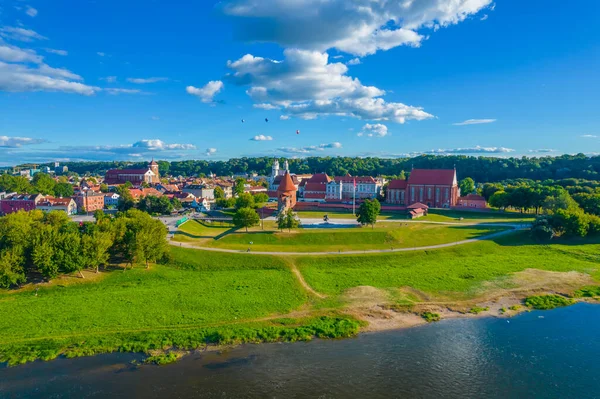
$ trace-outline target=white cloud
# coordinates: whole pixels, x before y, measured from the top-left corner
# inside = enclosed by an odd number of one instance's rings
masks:
[[[250,140],[253,141],[271,141],[273,140],[272,136],[260,135],[256,135]]]
[[[6,26],[0,28],[0,37],[2,37],[14,40],[25,42],[31,42],[35,40],[46,40],[47,38],[43,36],[32,30],[27,29],[19,27],[10,27]]]
[[[269,110],[273,110],[281,108],[272,104],[265,103],[261,103],[259,104],[254,104],[253,107],[258,109]]]
[[[44,143],[46,140],[30,138],[22,137],[18,137],[0,136],[0,148],[19,148],[24,145],[28,145]]]
[[[217,149],[215,148],[207,148],[206,151],[206,155],[209,156],[214,155],[217,151]]]
[[[100,90],[102,90],[106,92],[111,95],[128,94],[144,94],[144,92],[140,90],[136,89],[113,88],[104,88]]]
[[[0,60],[8,62],[24,62],[41,63],[44,57],[37,55],[35,51],[31,50],[23,49],[13,46],[0,44]]]
[[[169,144],[159,139],[145,139],[132,143],[134,144],[114,145],[88,146],[71,146],[59,147],[60,150],[80,151],[84,152],[89,151],[117,154],[124,154],[128,155],[139,154],[143,154],[155,152],[181,150],[193,150],[197,148],[191,144]]]
[[[112,83],[116,82],[117,78],[116,76],[106,76],[108,77],[103,77],[99,78],[99,79],[104,81],[108,83]]]
[[[274,42],[284,47],[289,47],[322,51],[333,48],[344,52],[362,56],[404,45],[418,47],[427,36],[419,31],[426,29],[435,31],[442,27],[458,23],[492,4],[492,0],[393,0],[262,0],[224,0],[219,6],[222,12],[235,20],[235,35],[239,39],[251,42]]]
[[[361,60],[359,58],[355,58],[348,61],[347,64],[348,65],[352,66],[361,64]]]
[[[484,14],[480,19],[482,21],[484,21],[488,19],[489,18],[488,14]]]
[[[169,150],[189,150],[197,148],[191,144],[168,144],[158,139],[152,139],[150,140],[142,140],[137,142],[132,145],[133,148],[140,149],[145,149],[150,151]]]
[[[328,54],[304,50],[288,49],[284,51],[285,59],[281,62],[248,54],[236,61],[229,61],[228,66],[233,72],[226,75],[226,79],[237,85],[250,87],[246,92],[257,104],[268,104],[284,110],[287,116],[297,116],[304,119],[312,119],[327,115],[350,116],[361,119],[372,120],[391,120],[398,123],[403,123],[407,120],[423,120],[433,117],[420,108],[398,103],[387,102],[380,97],[386,95],[385,91],[372,86],[365,86],[357,79],[346,75],[348,67],[342,63],[328,63]]]
[[[322,144],[315,146],[309,146],[297,148],[295,147],[284,147],[278,148],[278,151],[291,154],[306,154],[315,152],[322,151],[329,149],[337,149],[342,148],[342,144],[338,142],[334,142],[329,144]]]
[[[169,79],[165,77],[151,77],[149,78],[127,78],[127,81],[136,84],[146,84],[160,82],[168,81]]]
[[[19,64],[12,64],[0,62],[0,90],[12,92],[56,91],[87,95],[91,95],[100,89],[72,80],[81,80],[81,77],[67,70],[54,68],[41,64],[37,68]]]
[[[63,56],[67,56],[68,54],[69,53],[65,50],[56,49],[46,48],[45,48],[44,51],[54,54]]]
[[[586,135],[582,135],[579,137],[586,138],[598,138],[598,136],[596,135],[588,134],[584,134]]]
[[[359,136],[378,137],[384,137],[388,135],[388,129],[386,125],[382,124],[365,124],[362,129],[362,131],[357,135]]]
[[[161,120],[160,119],[160,117],[156,116],[152,116],[151,119],[155,121]]]
[[[282,120],[288,120],[291,118],[287,115],[281,115],[279,119]]]
[[[553,149],[535,149],[533,150],[528,150],[528,153],[552,153],[557,151]]]
[[[37,16],[38,12],[38,10],[28,5],[25,12],[28,16],[33,17]]]
[[[488,147],[474,146],[476,147],[471,147],[448,149],[441,149],[433,150],[422,152],[422,154],[459,154],[498,153],[508,153],[516,151],[513,149],[502,147]]]
[[[194,95],[200,98],[203,103],[209,103],[213,102],[213,98],[225,87],[222,81],[211,81],[201,88],[197,88],[193,86],[187,86],[186,90],[188,94]]]
[[[492,123],[498,121],[495,119],[471,119],[461,122],[455,123],[452,125],[457,126],[461,126],[479,124],[483,124]]]
[[[107,56],[106,55],[106,53],[102,52],[97,52],[96,54],[101,57]]]

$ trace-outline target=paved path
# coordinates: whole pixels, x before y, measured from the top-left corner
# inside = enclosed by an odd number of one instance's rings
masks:
[[[238,250],[217,248],[213,248],[197,246],[187,243],[180,243],[169,240],[170,244],[174,246],[199,250],[226,253],[231,253],[253,255],[266,255],[289,256],[314,256],[337,255],[350,255],[367,254],[388,253],[416,251],[431,250],[452,247],[500,237],[523,229],[521,224],[516,225],[503,225],[512,229],[475,238],[450,243],[427,246],[402,248],[367,250],[345,251],[315,252],[284,252],[262,251],[254,251],[248,252],[244,250]],[[498,226],[498,224],[493,225]]]

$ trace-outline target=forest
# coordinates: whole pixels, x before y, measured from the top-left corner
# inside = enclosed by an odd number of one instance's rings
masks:
[[[426,155],[409,158],[312,157],[292,159],[288,159],[291,171],[298,174],[324,172],[332,176],[351,174],[357,176],[380,176],[395,177],[408,172],[413,168],[429,168],[433,169],[456,168],[460,179],[470,177],[481,183],[523,178],[537,180],[573,178],[592,180],[600,180],[600,156],[590,157],[582,154],[551,157],[515,157],[507,158],[463,156],[444,156]],[[236,158],[225,161],[192,160],[180,161],[158,161],[160,173],[164,175],[183,176],[203,176],[213,173],[219,176],[230,176],[243,173],[256,173],[260,175],[270,175],[274,159],[269,157]],[[108,169],[119,168],[144,168],[148,162],[121,162],[69,162],[65,163],[69,170],[80,175],[91,174],[104,174]]]

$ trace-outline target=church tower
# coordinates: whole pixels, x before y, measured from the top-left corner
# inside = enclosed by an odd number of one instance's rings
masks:
[[[154,161],[154,159],[152,159],[152,161],[149,163],[148,168],[156,175],[152,177],[152,181],[148,183],[160,183],[159,167],[158,163]]]
[[[275,159],[273,164],[272,167],[272,172],[271,177],[273,181],[279,174],[279,171],[280,167],[278,159]]]
[[[284,165],[284,171],[282,171],[281,176],[285,175],[285,173],[289,173],[289,164],[287,159],[286,158]]]

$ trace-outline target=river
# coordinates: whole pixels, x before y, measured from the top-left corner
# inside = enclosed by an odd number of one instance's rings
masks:
[[[537,311],[523,314],[508,320],[491,318],[450,320],[406,330],[363,334],[353,339],[333,341],[317,340],[308,343],[245,345],[219,353],[196,353],[168,366],[135,366],[130,363],[143,357],[135,354],[113,354],[77,359],[61,359],[51,362],[39,362],[17,367],[0,369],[0,397],[9,398],[339,398],[600,398],[600,305],[579,304],[574,306],[543,312]]]

